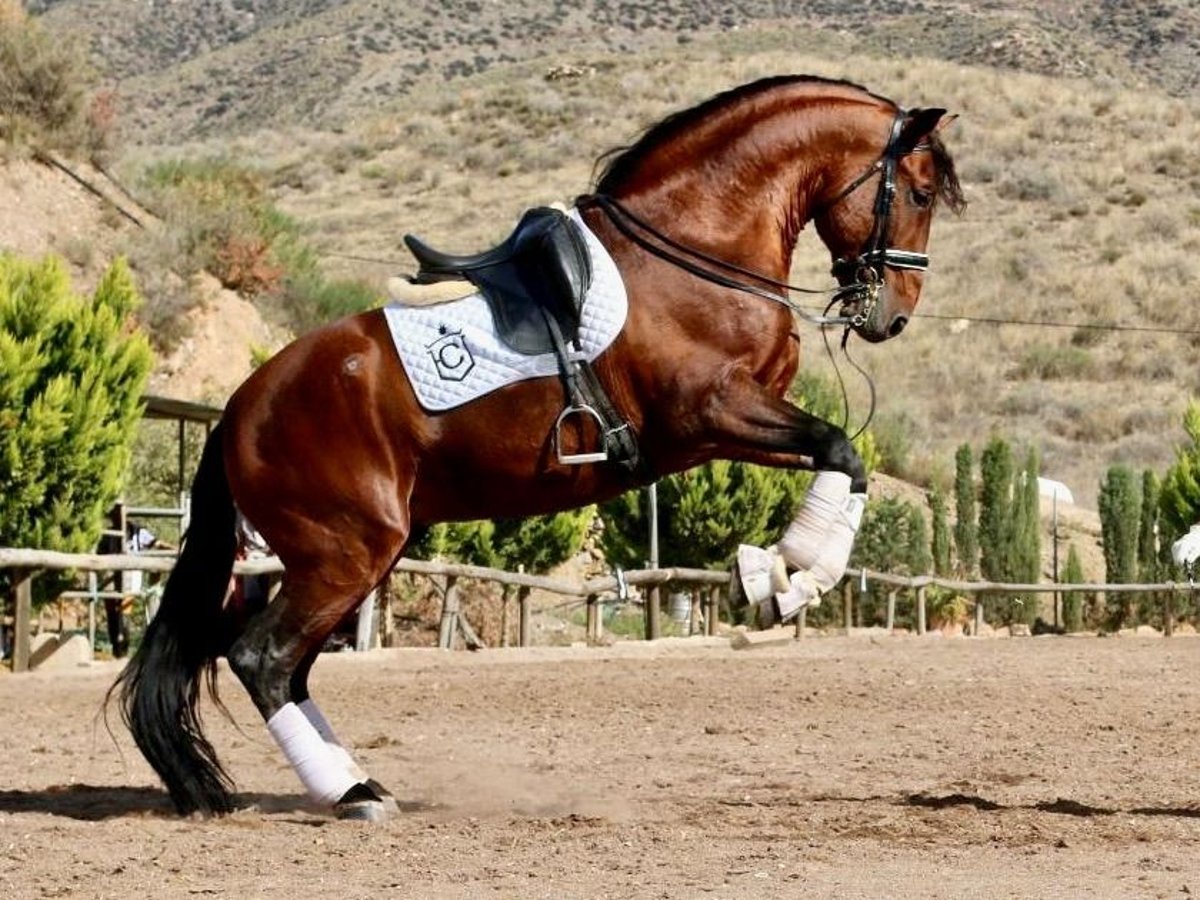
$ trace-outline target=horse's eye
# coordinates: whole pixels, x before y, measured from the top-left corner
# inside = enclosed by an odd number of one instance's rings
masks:
[[[922,209],[926,209],[930,207],[933,201],[933,192],[915,188],[911,190],[911,199],[913,204],[917,207]]]

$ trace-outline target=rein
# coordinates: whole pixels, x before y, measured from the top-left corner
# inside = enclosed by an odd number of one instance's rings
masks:
[[[785,293],[774,292],[753,284],[749,284],[700,265],[695,260],[751,278],[781,290],[818,295],[834,295],[826,311],[844,295],[857,290],[857,285],[828,289],[816,289],[797,286],[745,268],[684,244],[665,234],[612,197],[604,194],[589,194],[577,198],[576,207],[596,206],[604,211],[612,223],[629,239],[654,255],[694,275],[717,285],[751,294],[784,305],[803,320],[819,326],[854,324],[853,317],[811,313],[799,306]]]

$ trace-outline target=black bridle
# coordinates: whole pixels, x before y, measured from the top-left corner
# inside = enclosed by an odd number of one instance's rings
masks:
[[[840,286],[833,289],[812,289],[791,284],[724,260],[675,240],[633,212],[615,198],[605,194],[587,194],[576,199],[576,207],[598,206],[625,236],[652,254],[692,274],[718,285],[748,293],[783,304],[804,320],[820,326],[835,325],[857,328],[865,326],[874,312],[886,267],[923,271],[928,270],[929,258],[926,254],[887,247],[887,242],[896,188],[896,176],[899,160],[908,152],[901,147],[899,141],[906,115],[901,109],[893,121],[887,144],[879,157],[864,171],[808,218],[813,219],[830,211],[878,173],[880,178],[874,205],[874,218],[872,230],[858,256],[835,259],[831,271]],[[798,306],[786,292],[833,295],[823,315],[816,315]],[[840,302],[842,306],[841,315],[831,317],[827,311]],[[759,283],[748,283],[735,276],[743,276]],[[783,290],[782,295],[768,288]]]
[[[810,217],[814,218],[827,212],[852,193],[874,174],[879,171],[880,177],[873,209],[874,221],[871,233],[857,256],[840,258],[834,262],[831,273],[843,283],[866,280],[871,277],[864,274],[864,270],[872,272],[876,279],[882,279],[885,267],[923,271],[929,268],[929,258],[927,254],[887,247],[888,235],[896,188],[896,174],[899,161],[906,153],[900,146],[899,139],[906,114],[901,110],[894,119],[888,143],[880,157],[868,169]]]

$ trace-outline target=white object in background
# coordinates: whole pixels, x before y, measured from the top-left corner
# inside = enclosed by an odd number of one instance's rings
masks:
[[[1184,535],[1172,545],[1172,558],[1175,564],[1183,567],[1189,579],[1193,577],[1193,566],[1200,557],[1200,524],[1192,525],[1188,533]]]

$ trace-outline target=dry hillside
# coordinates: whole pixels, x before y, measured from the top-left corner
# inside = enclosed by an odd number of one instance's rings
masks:
[[[948,472],[953,448],[966,441],[980,447],[992,432],[1040,447],[1045,474],[1066,481],[1088,506],[1105,467],[1117,462],[1161,470],[1171,460],[1184,402],[1200,388],[1194,350],[1200,319],[1194,299],[1200,244],[1200,110],[1195,99],[1200,12],[1190,1],[1073,3],[1012,0],[975,4],[943,2],[618,3],[584,0],[397,4],[348,0],[129,5],[115,0],[38,2],[45,25],[79,37],[120,96],[127,151],[117,168],[129,182],[151,158],[222,155],[263,171],[282,207],[307,225],[331,272],[378,279],[408,266],[398,238],[407,229],[464,250],[498,237],[523,206],[570,197],[587,187],[593,159],[666,113],[747,79],[790,70],[852,79],[904,103],[948,106],[961,115],[949,136],[972,204],[962,219],[943,216],[934,227],[932,274],[919,318],[900,341],[877,347],[851,346],[879,384],[877,430],[908,477],[924,479]],[[827,262],[818,247],[803,243],[794,274],[803,283],[825,284]],[[852,418],[866,415],[866,388],[851,374]],[[827,368],[815,334],[806,341],[808,364]]]

